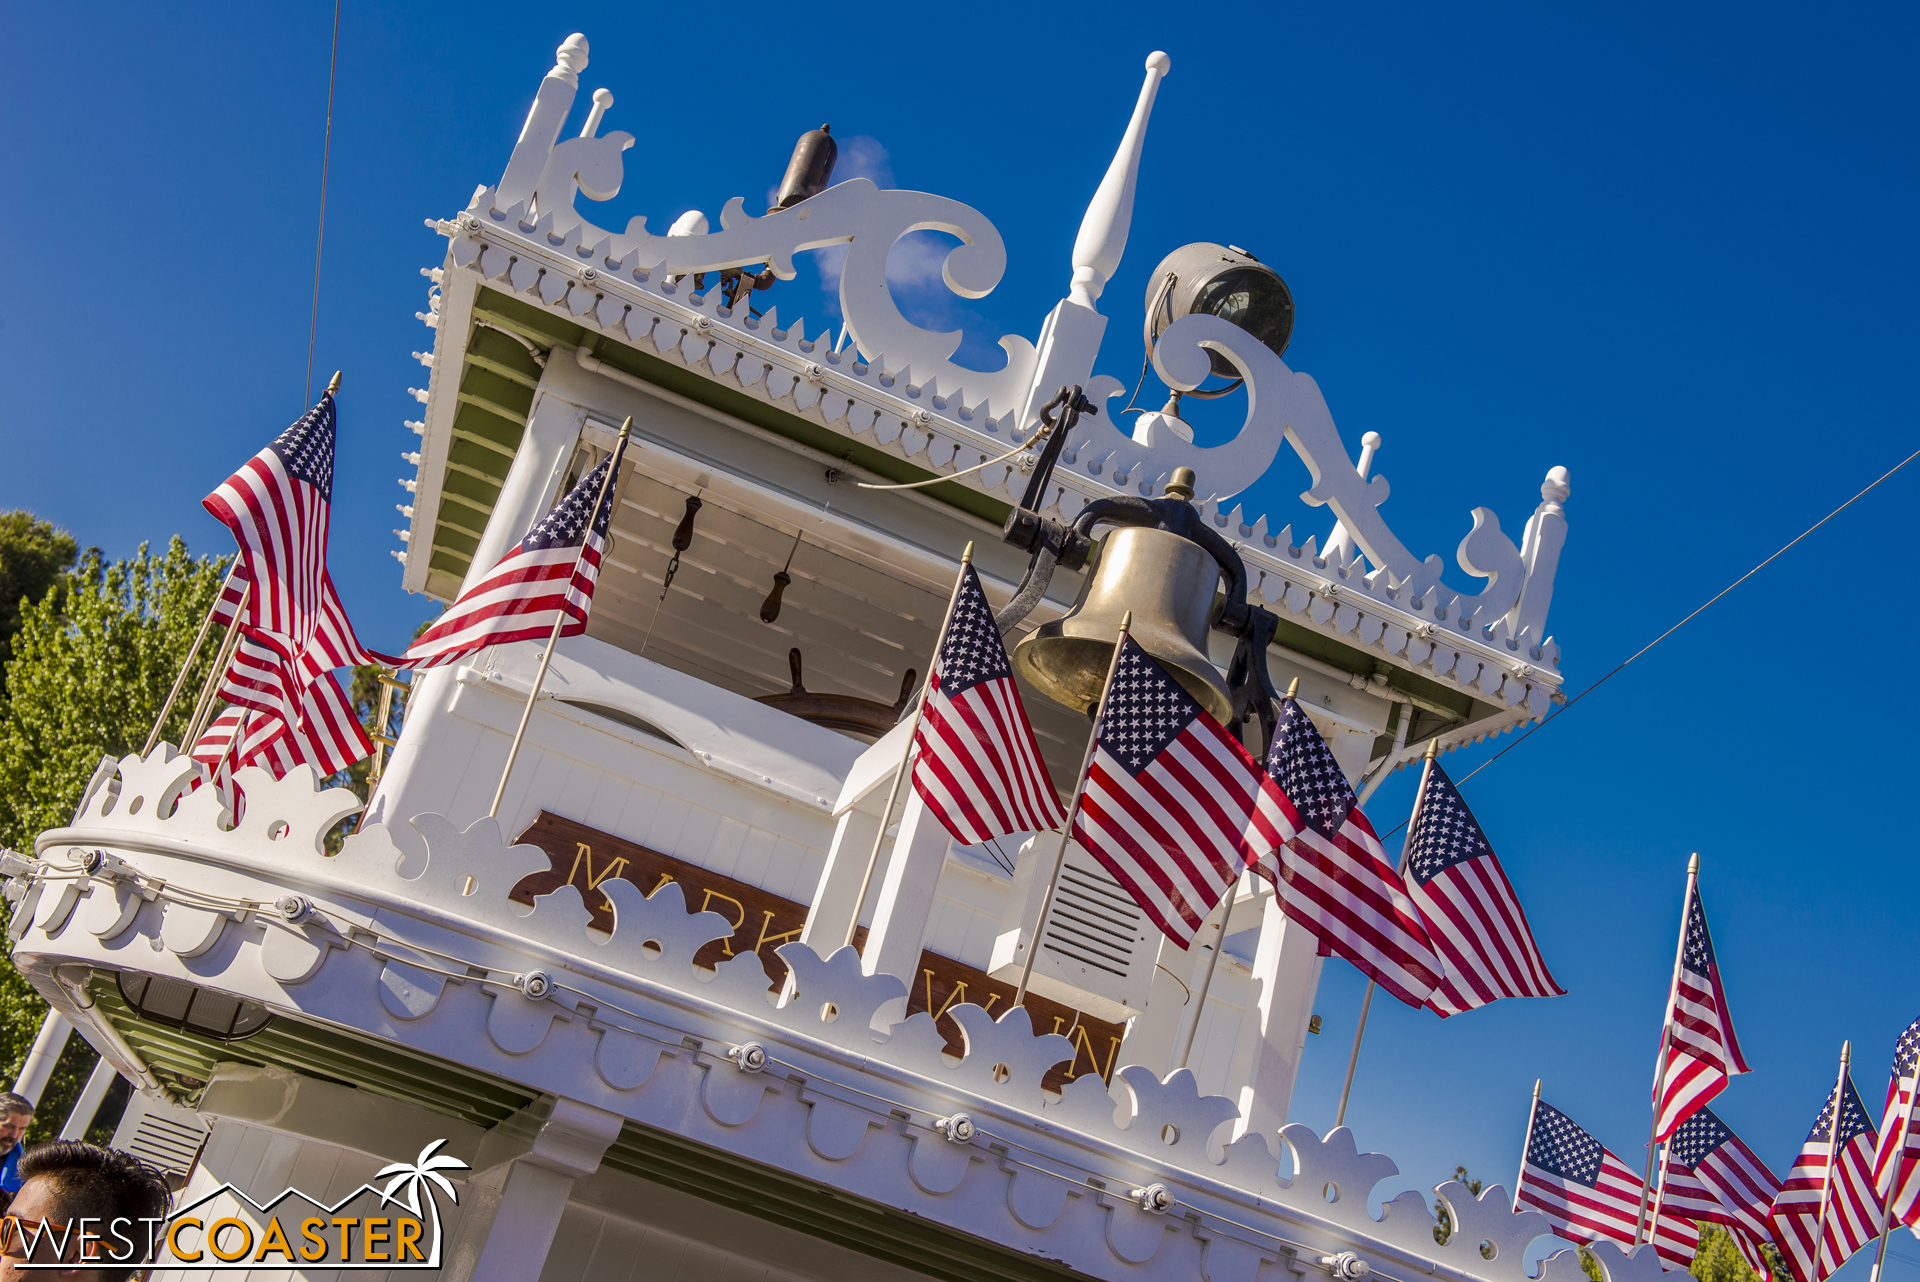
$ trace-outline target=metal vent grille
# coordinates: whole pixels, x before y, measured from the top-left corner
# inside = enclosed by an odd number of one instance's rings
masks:
[[[1134,971],[1135,953],[1147,936],[1145,917],[1118,882],[1076,845],[1070,848],[1042,937],[1042,950],[1124,980]]]
[[[131,1101],[113,1141],[113,1147],[129,1152],[182,1181],[189,1174],[210,1133],[194,1114],[173,1106],[158,1104],[137,1093]]]

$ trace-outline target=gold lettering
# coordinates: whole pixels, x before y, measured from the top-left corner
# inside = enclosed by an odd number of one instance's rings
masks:
[[[927,977],[928,1009],[936,1021],[943,1017],[950,1008],[956,1004],[964,1004],[967,984],[964,980],[957,983],[937,1009],[934,1008],[932,984],[934,973],[930,968],[924,971]]]
[[[732,904],[739,910],[739,914],[731,924],[736,933],[744,923],[746,911],[741,901],[708,888],[704,893],[700,911],[707,911],[713,899],[720,899]],[[723,942],[723,949],[726,955],[730,957],[734,955],[730,937]]]
[[[988,997],[983,1009],[990,1013],[994,1003],[1001,999],[1002,994],[992,993]]]
[[[423,1229],[422,1221],[409,1218],[400,1218],[396,1222],[395,1263],[405,1263],[411,1252],[411,1258],[425,1262],[425,1257],[418,1245]]]
[[[1120,1041],[1118,1037],[1110,1038],[1111,1045],[1107,1062],[1103,1069],[1091,1043],[1089,1030],[1082,1024],[1072,1029],[1069,1035],[1075,1044],[1075,1055],[1067,1075],[1069,1080],[1078,1075],[1080,1055],[1084,1051],[1093,1070],[1104,1080],[1109,1082]]]
[[[566,878],[567,884],[574,884],[584,862],[586,873],[586,883],[583,889],[587,891],[598,890],[600,883],[610,877],[619,877],[630,861],[624,857],[613,858],[597,875],[593,868],[591,846],[581,841],[577,846],[576,858]],[[613,908],[612,901],[601,891],[601,897],[609,909]]]
[[[250,1224],[238,1218],[226,1217],[214,1222],[207,1232],[205,1240],[207,1246],[220,1261],[233,1262],[244,1258],[252,1252],[254,1245],[252,1228]],[[229,1225],[237,1228],[243,1233],[243,1245],[237,1250],[230,1253],[222,1249],[218,1239],[221,1231]]]
[[[1054,1035],[1058,1035],[1060,1031],[1060,1026],[1065,1016],[1056,1015],[1054,1018],[1054,1023],[1051,1031]]]
[[[774,914],[772,910],[765,910],[762,929],[753,951],[759,952],[764,945],[770,942],[777,946],[800,935],[803,928],[770,935],[769,932]]]
[[[386,1244],[390,1239],[390,1235],[385,1231],[389,1223],[389,1219],[376,1217],[366,1219],[362,1225],[363,1241],[363,1257],[366,1262],[388,1262],[391,1257],[384,1251],[376,1252],[375,1248]]]
[[[302,1260],[313,1262],[324,1259],[327,1253],[327,1244],[318,1231],[325,1228],[326,1222],[319,1218],[307,1218],[302,1221],[301,1232],[305,1243],[311,1243],[314,1250],[304,1243],[299,1249]]]
[[[262,1262],[269,1251],[278,1251],[290,1265],[294,1260],[294,1252],[276,1216],[269,1219],[267,1232],[263,1236],[254,1257],[255,1262]]]
[[[352,1228],[361,1223],[357,1217],[334,1217],[330,1223],[340,1231],[340,1261],[345,1262],[350,1259],[350,1237]]]
[[[195,1263],[203,1259],[203,1252],[197,1249],[189,1253],[180,1245],[180,1232],[185,1228],[204,1229],[203,1222],[195,1217],[183,1217],[175,1220],[168,1232],[167,1239],[169,1252],[182,1263]]]
[[[648,892],[649,897],[653,894],[658,892],[661,888],[675,880],[671,873],[663,873],[658,883],[657,882],[652,891]]]

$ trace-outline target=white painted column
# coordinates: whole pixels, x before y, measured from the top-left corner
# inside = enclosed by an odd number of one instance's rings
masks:
[[[58,1137],[62,1140],[82,1140],[93,1123],[109,1090],[118,1076],[118,1072],[103,1055],[97,1063],[78,1100],[71,1110]]]
[[[37,1104],[44,1090],[73,1030],[72,1025],[56,1010],[49,1009],[13,1087],[14,1092]]]
[[[1228,1081],[1237,1093],[1241,1109],[1234,1136],[1257,1130],[1270,1136],[1286,1123],[1324,960],[1318,953],[1319,941],[1311,932],[1288,919],[1277,897],[1266,900],[1249,993]],[[1351,784],[1367,768],[1376,732],[1367,728],[1334,724],[1328,748]]]
[[[883,973],[898,976],[910,986],[918,968],[928,922],[950,843],[950,835],[909,784],[908,797],[888,859],[863,956],[863,974]]]
[[[825,958],[844,946],[850,929],[867,904],[856,903],[880,825],[879,809],[885,802],[913,730],[912,722],[903,722],[869,747],[854,761],[835,805],[836,829],[799,939]],[[867,902],[873,902],[878,882],[868,889]]]
[[[622,1119],[616,1114],[566,1098],[537,1104],[496,1127],[482,1144],[476,1174],[469,1179],[460,1228],[444,1273],[447,1282],[525,1282],[540,1276],[576,1180],[597,1171],[605,1151],[619,1135]]]
[[[557,501],[557,490],[580,438],[586,419],[586,410],[548,390],[549,376],[544,373],[532,406],[527,426],[461,588],[463,592],[488,574],[497,563]],[[384,824],[407,853],[422,853],[425,847],[406,821],[422,810],[437,808],[434,804],[407,802],[407,795],[422,756],[421,743],[431,736],[431,727],[449,714],[462,664],[416,673],[408,696],[404,727],[368,806],[365,822]],[[452,816],[463,825],[480,815]],[[474,660],[484,663],[487,650]]]
[[[1253,1130],[1271,1137],[1286,1123],[1323,962],[1315,935],[1288,919],[1277,897],[1267,898],[1246,1007],[1228,1080],[1236,1086],[1241,1115],[1235,1125],[1234,1138]]]

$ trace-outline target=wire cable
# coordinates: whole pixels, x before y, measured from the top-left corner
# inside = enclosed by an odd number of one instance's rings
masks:
[[[1911,453],[1818,521],[1617,665],[1455,783],[1463,784],[1513,750],[1560,717],[1623,670],[1810,536],[1920,456],[1920,450]],[[1383,840],[1399,831],[1406,824],[1405,820],[1381,836]]]
[[[311,387],[317,332],[317,318],[320,288],[326,200],[330,159],[331,129],[335,90],[340,12],[340,0],[336,0],[330,62],[329,85],[323,153],[323,168],[319,212],[319,225],[316,241],[316,255],[310,326],[309,349],[303,409],[312,404]]]

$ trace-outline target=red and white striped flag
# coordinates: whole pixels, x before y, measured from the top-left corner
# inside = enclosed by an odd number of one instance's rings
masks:
[[[191,749],[191,757],[215,772],[259,763],[280,779],[297,764],[311,764],[323,778],[341,771],[371,755],[372,745],[343,687],[333,673],[327,671],[305,689],[297,717],[290,723],[276,715],[237,705],[231,706],[208,727]]]
[[[236,568],[250,585],[242,626],[285,656],[299,658],[324,627],[323,648],[337,659],[332,666],[390,660],[360,647],[326,569],[336,432],[336,407],[330,390],[315,406],[205,498],[202,505],[231,530],[240,548]]]
[[[916,733],[913,784],[929,809],[962,845],[975,845],[1008,834],[1056,829],[1066,821],[1015,684],[1007,653],[973,565],[963,564],[948,624],[936,652],[926,699]]]
[[[1406,888],[1447,971],[1426,1004],[1443,1018],[1505,997],[1546,997],[1564,994],[1548,971],[1514,891],[1481,827],[1437,759],[1427,763],[1404,858]]]
[[[1908,1027],[1897,1042],[1874,1162],[1874,1186],[1884,1205],[1890,1205],[1893,1221],[1907,1225],[1920,1235],[1920,1133],[1920,1118],[1914,1115],[1917,1065],[1920,1061],[1920,1018]]]
[[[1167,937],[1186,949],[1205,918],[1264,845],[1254,817],[1261,795],[1259,766],[1245,749],[1130,636],[1123,635],[1097,730],[1097,744],[1088,769],[1071,835],[1107,869]]]
[[[1425,927],[1326,742],[1296,699],[1283,699],[1281,717],[1261,782],[1260,820],[1267,843],[1253,869],[1272,883],[1286,915],[1316,935],[1322,955],[1342,956],[1400,1000],[1416,1007],[1425,1005],[1446,972]]]
[[[1583,1244],[1605,1239],[1627,1250],[1634,1245],[1644,1184],[1643,1180],[1567,1115],[1536,1099],[1529,1127],[1515,1211],[1532,1209],[1545,1215],[1561,1236]],[[1698,1248],[1698,1228],[1685,1220],[1662,1216],[1653,1241],[1661,1260],[1673,1268],[1686,1269]]]
[[[1700,896],[1697,878],[1690,878],[1680,962],[1668,1005],[1661,1063],[1657,1066],[1655,1140],[1667,1140],[1684,1121],[1722,1091],[1731,1077],[1749,1071],[1735,1034]]]
[[[1747,1244],[1772,1239],[1772,1206],[1783,1184],[1761,1159],[1708,1108],[1702,1107],[1677,1130],[1669,1143],[1660,1198],[1661,1215],[1720,1224],[1736,1230]]]
[[[489,646],[527,640],[547,641],[562,614],[567,620],[559,634],[564,637],[584,634],[610,525],[620,463],[627,442],[622,438],[612,454],[587,474],[484,578],[467,590],[409,648],[400,666],[425,669],[457,662]],[[615,484],[606,483],[611,468]],[[606,503],[598,502],[604,488]]]
[[[1773,1238],[1798,1282],[1821,1282],[1879,1234],[1881,1205],[1874,1191],[1873,1162],[1878,1137],[1849,1075],[1831,1092],[1772,1208]],[[1816,1269],[1814,1238],[1824,1195],[1829,1206]]]

